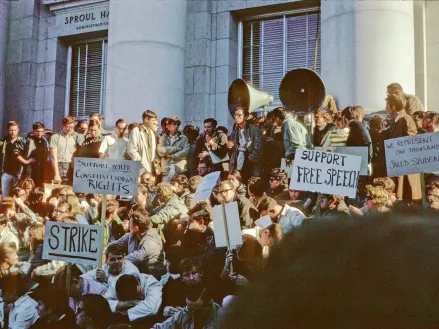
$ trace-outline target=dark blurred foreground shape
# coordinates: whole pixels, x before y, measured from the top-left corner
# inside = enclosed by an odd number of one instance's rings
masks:
[[[376,217],[346,219],[314,220],[289,234],[275,251],[271,253],[262,281],[251,286],[237,298],[225,315],[221,327],[225,329],[246,328],[379,328],[439,328],[439,225],[438,216],[432,213],[420,215],[397,213],[389,213]]]

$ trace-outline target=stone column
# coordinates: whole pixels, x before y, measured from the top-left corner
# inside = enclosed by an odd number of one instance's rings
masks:
[[[414,13],[412,1],[357,1],[343,0],[341,1],[322,1],[321,7],[322,61],[322,77],[325,82],[328,92],[334,96],[340,108],[350,105],[362,105],[367,112],[375,112],[385,110],[386,86],[393,82],[399,82],[407,93],[415,93]]]
[[[183,119],[184,111],[184,92],[186,15],[187,7],[186,0],[110,0],[110,14],[108,44],[107,77],[107,101],[105,115],[106,127],[111,126],[119,118],[124,118],[131,122],[141,122],[141,114],[145,109],[153,110],[161,118],[165,116],[178,116]]]
[[[6,66],[7,44],[8,35],[9,13],[9,6],[10,0],[0,0],[0,132],[4,131],[3,130],[3,117],[4,113],[5,93]]]

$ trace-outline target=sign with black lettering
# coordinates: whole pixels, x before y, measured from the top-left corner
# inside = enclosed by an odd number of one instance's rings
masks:
[[[387,176],[391,177],[400,176],[417,173],[426,173],[439,171],[439,132],[435,132],[433,133],[427,133],[419,135],[409,136],[391,139],[385,141],[385,150],[386,158]]]
[[[140,167],[140,162],[127,160],[116,160],[87,158],[74,158],[73,191],[83,193],[93,193],[126,196],[133,196],[137,195],[138,178]]]
[[[67,262],[98,266],[102,251],[102,227],[94,225],[84,225],[69,223],[48,222],[45,225],[45,236],[43,248],[43,259],[52,260],[59,260]]]
[[[355,198],[358,184],[358,179],[360,175],[361,157],[357,156],[311,150],[297,149],[295,156],[292,175],[290,185],[290,189],[305,191],[309,191]]]

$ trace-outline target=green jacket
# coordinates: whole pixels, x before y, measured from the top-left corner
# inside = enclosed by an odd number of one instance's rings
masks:
[[[294,159],[295,154],[296,150],[300,148],[305,149],[312,149],[312,144],[311,139],[305,127],[291,116],[288,116],[284,121],[282,127],[283,138],[285,147],[285,159]]]

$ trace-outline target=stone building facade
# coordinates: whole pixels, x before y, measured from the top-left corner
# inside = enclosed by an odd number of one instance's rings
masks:
[[[15,120],[20,122],[24,131],[30,131],[32,122],[43,121],[48,128],[59,130],[62,117],[69,113],[82,118],[94,109],[103,112],[107,129],[121,116],[132,122],[141,120],[141,113],[146,109],[154,110],[160,117],[175,115],[181,117],[184,124],[202,125],[204,118],[213,116],[223,125],[231,125],[231,118],[227,109],[228,88],[234,79],[242,77],[258,88],[275,95],[274,105],[281,105],[276,91],[284,73],[296,67],[316,68],[325,82],[327,90],[337,101],[339,107],[356,104],[362,105],[370,112],[384,110],[385,87],[392,82],[400,82],[407,92],[416,94],[430,110],[439,110],[439,80],[437,59],[439,55],[439,2],[432,1],[264,0],[0,0],[0,118],[0,129],[5,132],[5,122]]]

